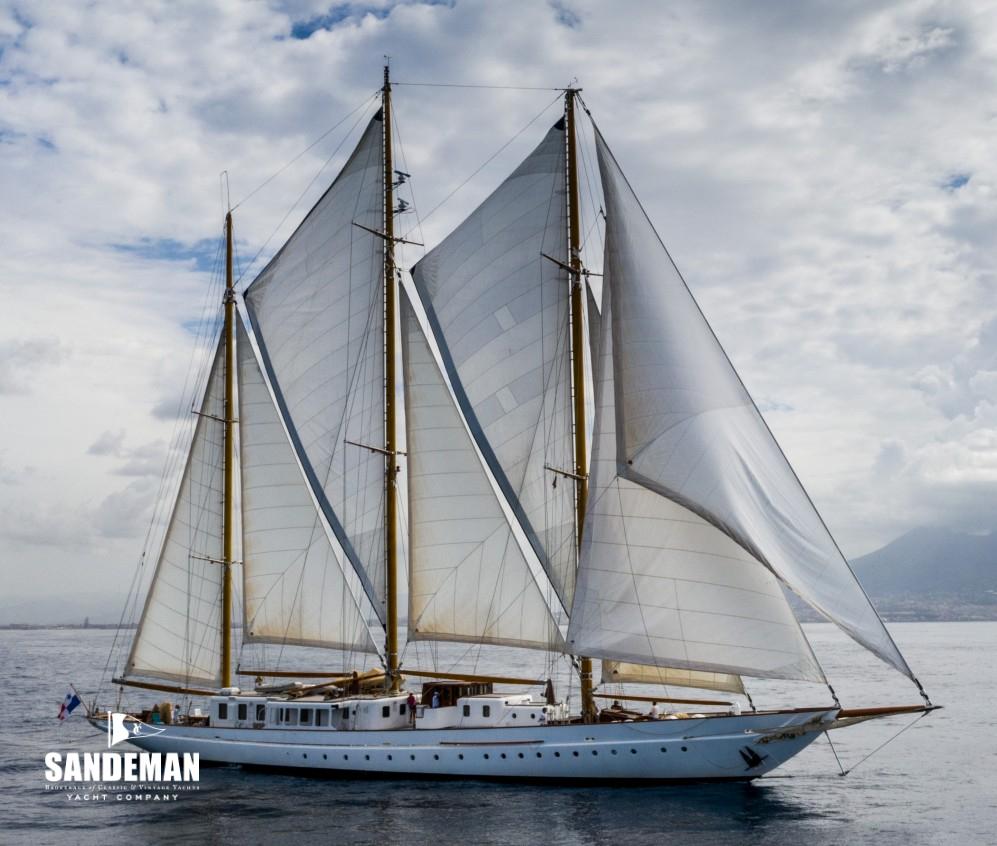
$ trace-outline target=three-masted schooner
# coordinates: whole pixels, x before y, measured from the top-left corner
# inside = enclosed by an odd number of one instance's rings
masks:
[[[599,304],[582,261],[576,88],[564,90],[564,114],[523,162],[461,225],[417,263],[403,286],[395,257],[391,84],[386,67],[380,106],[342,170],[290,238],[244,292],[242,318],[232,277],[232,212],[226,216],[227,255],[224,321],[176,499],[135,636],[115,683],[208,698],[208,711],[156,712],[164,731],[130,741],[151,751],[198,752],[205,761],[369,774],[609,780],[744,780],[766,774],[830,729],[874,716],[931,710],[931,704],[844,711],[839,704],[762,711],[751,705],[669,715],[598,706],[592,660],[601,659],[603,682],[636,681],[745,694],[742,677],[827,682],[784,592],[786,587],[920,687],[741,383],[594,122],[594,138],[604,204],[605,243]],[[407,532],[407,640],[495,644],[574,656],[582,697],[578,714],[547,684],[543,694],[495,692],[494,684],[544,681],[400,668],[399,531]],[[242,642],[308,646],[379,655],[383,670],[340,673],[311,682],[233,685],[233,579],[241,573]],[[594,423],[589,461],[586,383],[594,384]],[[405,454],[399,451],[397,397],[404,396]],[[407,520],[400,519],[399,488],[406,485]]]

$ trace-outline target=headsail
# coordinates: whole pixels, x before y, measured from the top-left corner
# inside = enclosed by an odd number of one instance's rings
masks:
[[[617,281],[610,262],[604,278],[598,365],[596,369],[596,411],[589,499],[577,586],[568,634],[568,647],[577,654],[672,668],[730,674],[821,681],[824,676],[775,577],[722,532],[686,508],[624,477],[617,452],[616,402],[621,390],[614,382],[616,324],[615,300]],[[611,229],[606,252],[617,247]]]
[[[557,598],[544,596],[536,575],[547,581],[543,571],[534,573],[513,532],[447,384],[409,301],[402,293],[401,332],[405,374],[410,541],[409,639],[462,641],[558,650],[564,645],[547,601]]]
[[[220,682],[224,458],[224,342],[222,338],[215,354],[197,419],[187,461],[145,604],[124,670],[125,678],[141,677],[186,683],[198,682],[217,686]]]
[[[380,447],[384,445],[382,239],[368,230],[380,231],[383,225],[382,125],[379,114],[371,122],[341,173],[276,256],[250,286],[244,296],[261,355],[297,453],[325,516],[382,619],[384,592],[384,461],[381,455],[350,443]]]
[[[414,267],[413,276],[463,413],[493,473],[565,605],[570,605],[576,565],[573,492],[571,484],[551,485],[557,477],[546,467],[569,471],[573,468],[568,317],[568,284],[565,270],[542,254],[566,263],[565,158],[564,124],[560,121],[521,165],[458,228]]]
[[[368,626],[377,619],[357,575],[322,519],[290,442],[241,320],[237,325],[243,533],[244,641],[320,646],[351,651],[378,652]]]
[[[720,532],[740,549],[730,557],[763,563],[780,580],[876,655],[910,677],[911,671],[845,561],[718,342],[598,131],[597,146],[607,211],[606,268],[611,298],[611,333],[603,332],[603,346],[612,335],[612,365],[615,376],[616,482],[609,485],[643,500],[652,491],[676,514],[692,515],[716,529],[709,544],[716,545]],[[748,569],[727,560],[726,570]]]

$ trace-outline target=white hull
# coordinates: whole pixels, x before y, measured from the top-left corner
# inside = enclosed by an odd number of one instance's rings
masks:
[[[805,748],[836,718],[836,708],[650,721],[506,728],[364,731],[346,731],[330,729],[263,729],[167,726],[161,734],[128,741],[143,749],[155,752],[199,752],[201,762],[286,769],[315,770],[346,776],[447,777],[525,780],[672,781],[749,780],[764,775]],[[96,719],[93,724],[103,728],[106,723]]]

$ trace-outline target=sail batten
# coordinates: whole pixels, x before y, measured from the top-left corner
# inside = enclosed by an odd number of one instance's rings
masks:
[[[401,333],[405,380],[410,553],[409,640],[433,640],[514,646],[560,651],[564,645],[550,604],[558,602],[541,568],[533,566],[520,545],[431,348],[407,297],[401,296]]]
[[[852,572],[727,357],[600,134],[595,135],[607,211],[606,271],[612,291],[612,334],[618,476],[698,516],[872,652],[909,677],[911,671]]]
[[[361,140],[339,175],[278,253],[245,292],[245,303],[262,362],[294,449],[324,516],[383,623],[385,616],[384,457],[348,442],[384,446],[384,391],[383,239],[377,235],[383,224],[383,133],[380,113],[370,121]]]
[[[571,389],[566,262],[565,139],[563,122],[551,129],[538,147],[460,226],[412,269],[413,278],[463,417],[522,530],[554,586],[563,605],[570,605],[576,565],[573,492],[570,485],[555,486],[551,468],[572,468]]]

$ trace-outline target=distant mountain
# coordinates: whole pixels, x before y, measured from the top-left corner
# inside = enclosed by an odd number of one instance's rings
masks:
[[[964,534],[945,529],[919,528],[909,532],[878,550],[852,561],[852,566],[867,592],[872,596],[943,594],[974,596],[997,591],[997,532],[981,535]]]

